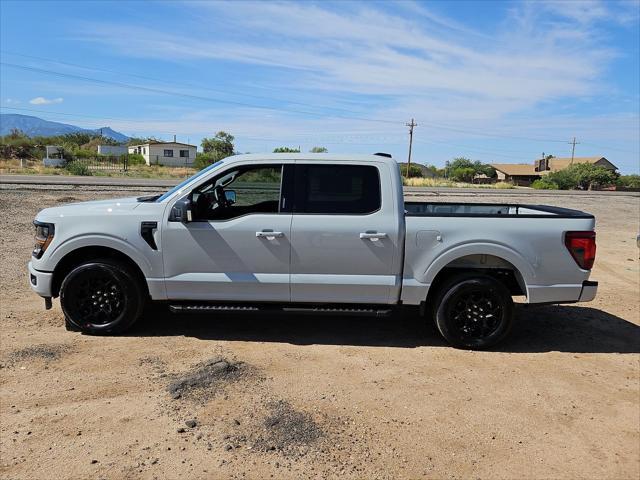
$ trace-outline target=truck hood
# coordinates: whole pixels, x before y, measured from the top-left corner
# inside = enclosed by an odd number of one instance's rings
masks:
[[[128,212],[138,207],[142,203],[137,200],[138,197],[127,197],[122,198],[72,203],[44,209],[37,214],[37,220],[46,221],[67,216],[93,216],[110,214],[111,215],[121,213]]]

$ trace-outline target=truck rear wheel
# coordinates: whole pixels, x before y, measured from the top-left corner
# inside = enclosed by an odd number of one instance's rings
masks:
[[[60,290],[60,300],[66,323],[68,329],[77,329],[87,334],[102,335],[121,333],[134,324],[141,314],[145,303],[142,287],[133,272],[125,264],[109,259],[95,259],[83,263],[73,268],[63,280]]]
[[[474,274],[462,274],[454,277],[443,286],[436,297],[434,308],[434,316],[437,328],[446,340],[452,345],[459,348],[476,349],[484,349],[493,346],[502,340],[510,332],[514,313],[513,302],[509,291],[505,285],[490,276]]]

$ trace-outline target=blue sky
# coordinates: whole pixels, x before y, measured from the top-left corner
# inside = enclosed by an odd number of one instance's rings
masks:
[[[627,174],[640,171],[640,2],[586,0],[515,2],[446,1],[422,2],[129,2],[1,1],[1,99],[2,113],[21,113],[88,127],[109,126],[124,133],[200,143],[201,138],[222,129],[235,135],[237,151],[264,152],[278,146],[327,147],[330,152],[390,152],[400,161],[406,160],[408,140],[407,120],[416,119],[413,161],[440,165],[458,155],[492,163],[530,163],[542,153],[570,156],[572,136],[577,138],[576,156],[604,155]]]

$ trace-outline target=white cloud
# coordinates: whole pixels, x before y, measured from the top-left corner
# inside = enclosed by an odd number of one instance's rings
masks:
[[[59,104],[63,102],[65,100],[61,97],[49,99],[42,97],[35,97],[28,102],[31,104],[36,105],[40,105]]]
[[[275,96],[314,104],[334,106],[360,112],[357,116],[398,121],[396,127],[345,119],[328,110],[323,118],[247,108],[240,106],[207,110],[207,105],[192,106],[202,112],[202,118],[183,118],[183,122],[153,120],[147,125],[160,131],[197,132],[226,129],[240,137],[290,138],[296,136],[321,140],[354,138],[364,144],[392,134],[402,142],[407,134],[403,122],[415,116],[426,139],[448,141],[475,141],[483,137],[464,134],[464,130],[493,132],[507,136],[569,139],[572,135],[589,135],[594,141],[637,151],[638,112],[628,115],[626,110],[611,113],[609,117],[572,110],[570,106],[587,98],[604,98],[611,105],[612,89],[607,79],[611,63],[626,52],[610,47],[603,29],[637,20],[638,2],[617,3],[589,0],[516,3],[502,22],[484,31],[445,17],[420,3],[350,3],[200,2],[184,5],[199,21],[182,25],[189,28],[190,35],[173,35],[154,26],[101,23],[85,24],[79,31],[82,40],[100,44],[113,53],[199,67],[203,78],[214,77],[218,60],[253,66],[237,77],[235,91],[269,96],[275,90]],[[230,97],[192,88],[195,94],[221,98]],[[458,130],[437,129],[429,124],[454,125]],[[240,96],[240,100],[250,103],[265,103]],[[289,106],[303,111],[309,108]]]
[[[482,99],[487,106],[500,102],[499,110],[527,106],[561,97],[591,94],[599,88],[598,79],[607,63],[616,54],[592,41],[589,28],[577,24],[568,36],[566,26],[559,26],[548,20],[537,10],[524,5],[515,20],[489,37],[432,14],[413,4],[404,5],[421,12],[410,18],[382,11],[365,4],[345,12],[337,12],[315,4],[293,3],[240,2],[220,4],[216,2],[195,5],[223,26],[219,29],[195,31],[192,37],[174,36],[154,29],[137,26],[132,36],[127,25],[96,24],[86,29],[83,38],[115,48],[124,54],[181,61],[196,59],[229,60],[262,67],[272,67],[281,82],[323,91],[394,97],[399,105],[406,100],[427,96],[444,98],[449,95]],[[444,27],[446,32],[433,32],[432,25]]]
[[[534,7],[556,15],[570,21],[585,25],[601,21],[614,22],[623,25],[629,25],[637,21],[640,14],[640,2],[637,0],[626,0],[606,3],[600,0],[575,0],[569,1],[547,0],[539,0],[534,3]]]

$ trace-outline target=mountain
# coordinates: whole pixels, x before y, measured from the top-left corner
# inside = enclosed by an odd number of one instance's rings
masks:
[[[119,142],[126,142],[129,137],[108,127],[93,129],[88,129],[68,124],[44,120],[40,118],[32,116],[17,114],[0,114],[0,135],[8,135],[12,129],[17,129],[30,136],[54,136],[77,132],[81,132],[95,134],[100,134],[101,130],[103,136],[111,138]]]

